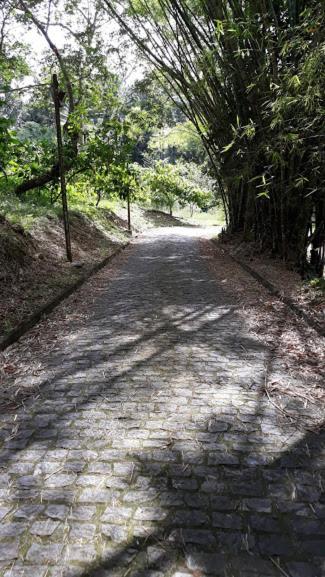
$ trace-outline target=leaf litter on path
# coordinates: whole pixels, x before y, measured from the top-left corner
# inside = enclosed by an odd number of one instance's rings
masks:
[[[229,256],[223,248],[205,239],[201,239],[201,251],[207,258],[208,265],[213,273],[217,283],[223,283],[224,287],[237,303],[237,311],[252,333],[269,349],[269,358],[266,368],[265,394],[283,416],[296,423],[299,427],[317,432],[323,426],[325,402],[325,354],[324,339],[286,306],[281,300],[274,296]]]

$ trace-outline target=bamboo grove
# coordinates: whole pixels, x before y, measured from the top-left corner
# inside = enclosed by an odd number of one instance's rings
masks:
[[[278,256],[297,267],[304,274],[322,274],[324,263],[324,117],[325,72],[324,5],[322,1],[308,0],[103,0],[104,7],[116,20],[150,62],[172,98],[176,99],[187,116],[195,125],[202,138],[209,157],[225,210],[229,232],[245,240],[253,240],[260,249]]]

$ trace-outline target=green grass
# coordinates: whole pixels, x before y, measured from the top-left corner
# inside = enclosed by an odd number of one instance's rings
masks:
[[[20,224],[25,230],[29,230],[37,219],[48,215],[53,216],[58,216],[62,211],[59,206],[43,205],[39,205],[32,201],[27,200],[23,201],[14,196],[9,196],[5,198],[0,198],[0,214],[4,216],[13,224]]]
[[[223,210],[220,208],[215,208],[211,209],[207,212],[203,212],[198,210],[194,211],[192,217],[191,215],[189,206],[184,208],[175,210],[174,216],[185,220],[193,224],[204,226],[221,226],[225,225],[225,220]]]
[[[315,278],[311,280],[310,279],[309,283],[311,287],[317,290],[318,290],[324,294],[325,294],[325,278]]]
[[[102,202],[99,207],[92,205],[80,203],[76,203],[70,207],[71,212],[76,212],[77,211],[85,215],[94,223],[98,226],[103,229],[107,232],[112,232],[115,236],[123,238],[124,234],[119,227],[112,222],[108,217],[109,216],[108,211],[113,211],[114,213],[114,208],[112,207],[112,203],[106,202]]]
[[[36,198],[21,200],[14,195],[8,195],[4,196],[0,196],[0,214],[4,215],[12,224],[19,224],[27,231],[31,229],[35,223],[40,218],[49,216],[56,218],[62,215],[62,210],[60,202],[52,205],[44,200],[44,197],[40,199]],[[110,231],[115,235],[121,233],[120,229],[112,222],[108,218],[107,211],[117,211],[124,203],[120,200],[115,198],[109,199],[103,199],[100,203],[99,207],[95,207],[95,198],[76,198],[73,194],[71,199],[68,198],[69,209],[71,213],[78,212],[83,214],[106,231]],[[173,215],[192,224],[200,226],[220,226],[224,225],[224,215],[222,209],[215,208],[205,212],[196,209],[191,217],[189,206],[182,209],[175,209]]]
[[[58,201],[54,206],[49,203],[38,204],[35,200],[25,199],[23,201],[13,195],[3,197],[0,196],[0,214],[4,216],[7,220],[13,224],[20,224],[26,231],[30,230],[37,220],[42,217],[58,217],[62,215],[62,207]],[[69,202],[69,209],[71,213],[75,212],[79,212],[84,214],[94,221],[100,224],[106,228],[111,228],[115,230],[113,223],[109,223],[105,217],[105,209],[114,210],[115,201],[103,201],[97,209],[94,203],[87,201],[76,201],[74,200]]]

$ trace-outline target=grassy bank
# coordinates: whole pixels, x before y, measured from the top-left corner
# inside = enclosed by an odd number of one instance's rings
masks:
[[[4,337],[23,321],[75,282],[96,264],[116,252],[117,248],[126,244],[130,238],[127,228],[127,206],[121,201],[104,201],[98,208],[88,202],[69,202],[69,213],[73,262],[69,263],[66,258],[62,210],[59,205],[39,204],[29,200],[23,202],[15,197],[0,200],[0,335]],[[183,222],[162,212],[140,207],[134,204],[131,211],[132,225],[135,232],[158,226],[179,226]]]
[[[0,201],[0,335],[4,336],[34,312],[55,297],[66,288],[73,284],[97,263],[115,252],[118,247],[127,243],[129,237],[126,228],[126,223],[108,208],[96,208],[85,204],[81,205],[76,203],[70,207],[70,223],[73,264],[67,262],[65,250],[65,241],[61,207],[37,205],[31,201],[23,202],[15,198]]]

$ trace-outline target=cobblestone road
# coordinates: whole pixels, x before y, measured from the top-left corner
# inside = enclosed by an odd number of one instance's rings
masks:
[[[112,282],[97,293],[88,327],[76,326],[70,344],[47,354],[40,395],[15,416],[1,414],[0,575],[7,577],[202,577],[206,575],[237,577],[314,577],[325,575],[324,487],[321,476],[324,450],[321,436],[301,432],[280,423],[279,415],[262,393],[268,350],[249,333],[236,314],[236,307],[222,286],[217,285],[200,253],[197,235],[191,228],[152,231],[139,238]]]

